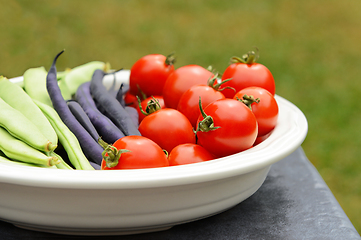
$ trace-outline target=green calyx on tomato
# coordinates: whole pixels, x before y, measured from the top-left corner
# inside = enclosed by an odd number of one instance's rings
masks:
[[[104,148],[104,152],[103,150],[102,154],[103,159],[106,163],[106,167],[110,168],[114,167],[118,164],[121,154],[126,152],[130,152],[130,151],[126,149],[122,149],[118,150],[117,148],[107,143],[103,140],[100,138],[98,138],[98,143]]]
[[[158,100],[153,97],[152,98],[147,104],[145,111],[143,109],[141,105],[141,99],[137,96],[139,108],[142,114],[144,114],[146,116],[159,110],[162,108]]]
[[[168,159],[169,154],[167,150],[163,149],[162,150]]]
[[[214,122],[213,118],[205,113],[202,107],[201,98],[200,96],[199,101],[199,105],[200,111],[204,119],[198,123],[198,124],[197,128],[195,132],[196,136],[198,131],[204,132],[207,132],[215,130],[220,128],[221,127],[216,127],[214,126]]]
[[[208,81],[208,86],[211,87],[217,91],[223,91],[225,89],[231,89],[235,91],[235,89],[231,87],[228,86],[224,88],[220,88],[222,84],[223,84],[230,81],[231,80],[233,79],[229,78],[231,79],[226,79],[221,81],[217,83],[216,82],[219,74],[217,72],[212,78],[212,75]]]
[[[237,57],[235,56],[231,58],[231,62],[234,63],[239,63],[252,64],[256,62],[259,56],[258,53],[258,48],[256,48],[256,53],[255,51],[251,51],[241,56],[243,57]]]
[[[245,104],[246,106],[252,110],[252,106],[250,106],[254,103],[258,103],[257,104],[261,101],[260,100],[259,98],[255,98],[251,95],[249,96],[245,94],[246,95],[243,95],[242,99],[241,99],[237,97],[236,99],[241,102]]]
[[[168,65],[174,65],[175,61],[176,63],[176,58],[174,56],[174,52],[170,54],[166,57],[165,64]]]

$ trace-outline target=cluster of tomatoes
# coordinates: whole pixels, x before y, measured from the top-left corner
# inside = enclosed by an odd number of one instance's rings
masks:
[[[115,169],[160,167],[186,164],[205,161],[234,154],[248,149],[257,144],[268,136],[276,125],[278,116],[278,106],[274,97],[275,91],[275,81],[269,69],[256,61],[257,55],[252,51],[240,57],[231,57],[231,63],[225,70],[221,76],[217,73],[198,65],[186,65],[175,69],[173,55],[150,54],[141,58],[132,65],[129,82],[129,91],[125,96],[125,102],[139,111],[139,130],[142,136],[129,136],[121,139],[113,145],[118,149],[127,149],[124,159],[120,158],[119,162]]]

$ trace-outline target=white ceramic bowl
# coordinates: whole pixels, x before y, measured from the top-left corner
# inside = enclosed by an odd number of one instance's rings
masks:
[[[75,171],[35,168],[23,166],[16,166],[0,163],[0,219],[12,223],[20,227],[55,233],[87,235],[104,235],[129,234],[163,230],[179,224],[207,217],[226,210],[238,204],[256,192],[263,183],[272,164],[284,158],[298,148],[306,137],[308,128],[307,121],[303,113],[294,105],[280,96],[276,96],[279,107],[279,118],[277,126],[269,137],[262,143],[244,152],[206,162],[179,166],[149,169],[112,171]],[[117,78],[121,81],[128,81],[129,71],[122,71]],[[111,83],[112,79],[105,79],[106,84]],[[21,77],[11,80],[22,82]]]

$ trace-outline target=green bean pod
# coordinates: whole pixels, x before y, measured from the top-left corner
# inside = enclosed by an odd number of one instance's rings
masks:
[[[8,131],[1,127],[0,128],[0,149],[8,158],[20,161],[34,164],[38,164],[48,166],[52,166],[57,164],[60,162],[58,158],[53,156],[48,156],[42,152],[34,148],[22,141],[18,139],[11,135]]]
[[[31,97],[19,86],[9,81],[5,78],[0,78],[0,98],[1,98],[12,107],[16,109],[22,113],[26,117],[42,132],[44,136],[52,142],[52,144],[57,145],[58,143],[58,139],[57,135],[55,131],[47,119],[37,105],[33,101]]]
[[[77,66],[70,70],[70,72],[66,75],[64,79],[66,84],[68,87],[71,94],[72,95],[76,94],[75,93],[78,88],[82,83],[90,81],[94,72],[96,69],[100,69],[104,71],[108,71],[110,67],[109,64],[99,61],[93,61]]]
[[[43,67],[31,68],[26,70],[23,75],[24,88],[26,92],[30,97],[50,106],[52,106],[52,103],[46,88],[46,79],[47,73],[46,69],[42,66]]]
[[[65,77],[71,70],[71,68],[67,68],[63,71],[57,71],[57,77],[58,81],[65,78]]]
[[[71,163],[76,169],[81,170],[95,170],[91,165],[88,160],[85,156],[81,148],[78,140],[65,124],[64,124],[55,110],[47,105],[35,100],[34,101],[44,114],[47,118],[55,130],[59,138],[59,141],[62,145],[66,151],[69,159]]]
[[[58,146],[51,143],[34,124],[19,111],[13,108],[9,105],[0,97],[0,107],[1,111],[0,118],[0,126],[7,130],[10,134],[19,139],[23,141],[29,145],[37,149],[45,152],[49,152],[54,150]]]
[[[71,91],[69,89],[65,80],[66,75],[70,73],[72,69],[70,68],[66,68],[65,71],[57,72],[57,75],[58,85],[61,91],[61,93],[64,99],[66,100],[70,100],[72,97]]]
[[[8,158],[5,156],[0,155],[0,163],[4,163],[9,165],[20,166],[38,167],[45,168],[56,168],[54,169],[58,168],[56,166],[58,165],[52,166],[48,166],[36,164],[29,163],[17,161],[16,160],[12,160]]]
[[[54,152],[50,152],[49,155],[50,156],[54,156],[56,157],[61,161],[55,166],[59,169],[74,170],[74,169],[65,162],[62,157]]]
[[[52,107],[52,103],[46,88],[46,82],[47,72],[45,68],[42,66],[35,68],[30,68],[25,71],[23,75],[24,89],[29,96],[33,99],[35,99],[39,101]],[[71,99],[71,95],[68,87],[67,87],[64,79],[66,75],[70,70],[70,69],[59,73],[58,78],[58,84],[61,91],[63,97],[67,100]]]
[[[61,91],[61,94],[65,100],[70,100],[72,97],[71,90],[70,92],[69,88],[66,83],[64,78],[61,78],[63,79],[58,80],[58,85]]]

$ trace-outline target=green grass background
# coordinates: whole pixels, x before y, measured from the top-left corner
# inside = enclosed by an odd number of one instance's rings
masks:
[[[176,68],[188,64],[198,64],[206,67],[211,65],[221,73],[227,67],[230,57],[236,55],[240,56],[256,46],[260,51],[259,62],[267,66],[274,75],[277,88],[276,92],[298,106],[305,114],[309,123],[308,136],[302,145],[308,157],[318,170],[358,231],[361,232],[361,166],[360,162],[361,150],[361,106],[360,102],[361,90],[361,1],[349,0],[319,0],[291,1],[283,0],[263,1],[217,0],[167,1],[117,1],[113,0],[91,1],[56,1],[14,1],[0,0],[0,74],[10,78],[21,75],[30,67],[44,66],[48,69],[54,56],[62,49],[66,50],[57,63],[58,69],[73,67],[93,60],[108,61],[115,69],[130,68],[135,61],[144,55],[152,53],[168,54],[175,51],[177,58]]]

